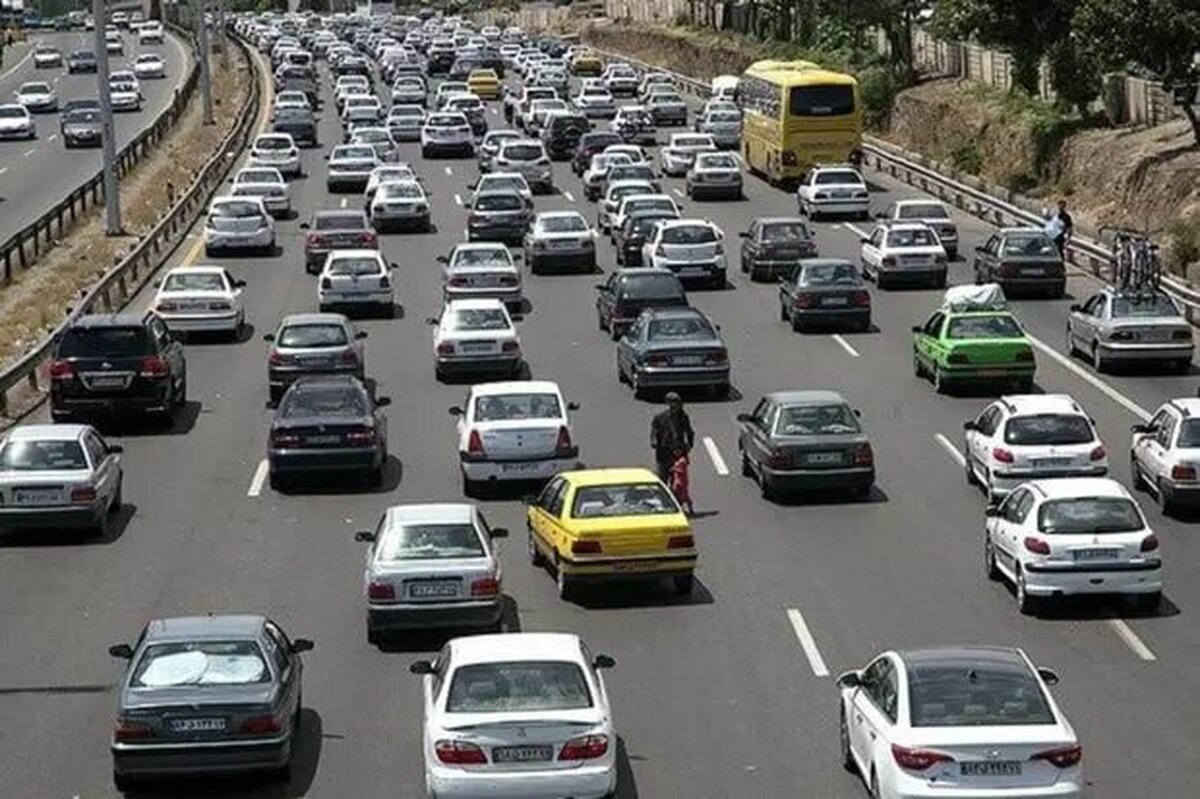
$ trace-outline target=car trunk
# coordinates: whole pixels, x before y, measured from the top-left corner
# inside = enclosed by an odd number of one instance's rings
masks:
[[[619,298],[617,304],[619,317],[636,318],[644,308],[659,308],[686,307],[688,303],[684,295],[662,295],[626,294]]]
[[[579,760],[559,760],[558,756],[565,744],[574,738],[592,733],[603,720],[595,707],[576,710],[546,711],[526,714],[518,711],[498,713],[471,713],[472,724],[453,724],[454,713],[445,715],[448,731],[483,748],[488,756],[486,764],[458,766],[466,771],[481,772],[507,772],[565,770],[575,769],[595,761]],[[609,747],[615,747],[617,742],[609,740]]]
[[[388,290],[390,286],[390,280],[380,273],[362,274],[335,274],[326,274],[322,281],[329,281],[326,290],[332,291],[342,294],[355,294],[374,293]]]
[[[291,420],[287,419],[279,419],[273,424],[271,434],[272,446],[289,449],[333,449],[374,445],[374,433],[373,420],[369,417],[348,418],[343,416],[318,419],[308,418]],[[287,443],[276,440],[287,436]]]
[[[194,312],[210,310],[230,310],[230,301],[223,291],[211,291],[189,290],[185,292],[163,292],[159,297],[157,303],[158,310],[165,312]]]
[[[466,268],[455,268],[448,281],[449,287],[467,289],[511,289],[519,285],[519,278],[512,269]]]
[[[657,256],[672,262],[707,262],[717,259],[716,242],[694,244],[680,244],[660,243],[658,247]]]
[[[1115,320],[1112,334],[1108,337],[1115,342],[1143,343],[1141,344],[1176,342],[1184,346],[1192,341],[1192,332],[1185,322],[1174,320],[1131,319],[1129,320]]]
[[[572,524],[579,538],[583,540],[599,540],[602,552],[597,557],[613,557],[647,555],[660,555],[672,551],[682,554],[693,552],[691,547],[672,550],[667,546],[671,537],[690,535],[691,531],[686,518],[680,513],[665,513],[651,516],[601,517],[573,520]]]
[[[411,559],[391,562],[376,562],[370,582],[391,584],[395,592],[395,601],[407,604],[433,604],[472,598],[472,581],[495,577],[485,558],[481,556],[466,558]]]
[[[150,736],[137,739],[139,743],[219,741],[260,738],[264,735],[243,732],[243,725],[250,719],[270,715],[276,696],[276,687],[270,683],[255,685],[221,685],[131,689],[124,694],[123,720],[150,725]]]
[[[474,356],[499,354],[501,350],[501,338],[498,334],[499,331],[460,331],[455,334],[455,339],[442,342],[453,344],[456,354]],[[510,340],[506,335],[503,340]]]
[[[948,363],[952,366],[975,367],[994,365],[1006,367],[1019,362],[1026,363],[1032,368],[1034,364],[1031,348],[1022,341],[1002,338],[991,339],[951,340],[952,345],[948,357]],[[1022,353],[1028,353],[1028,357],[1023,359],[1018,357]]]
[[[869,447],[866,437],[859,434],[834,434],[830,435],[799,436],[781,435],[773,439],[776,466],[809,470],[833,470],[851,468],[860,465],[869,465],[856,463],[856,452],[867,452]]]
[[[853,286],[802,286],[798,289],[794,305],[799,309],[838,310],[845,308],[864,308],[870,306],[870,296],[868,291],[861,287]]]
[[[947,790],[957,789],[982,791],[1022,788],[1030,789],[1052,785],[1060,778],[1061,770],[1046,759],[1032,759],[1033,755],[1067,745],[1060,728],[1056,725],[972,726],[965,724],[951,727],[920,727],[912,729],[907,744],[949,755],[954,761],[938,763],[922,773],[925,778]],[[963,707],[964,713],[972,706],[968,704]]]
[[[260,217],[236,217],[209,215],[208,225],[211,229],[222,232],[253,232],[264,226],[264,220]]]
[[[23,471],[0,471],[0,504],[6,507],[41,507],[65,505],[71,503],[72,489],[90,487],[88,470],[73,470]]]
[[[723,366],[727,365],[727,357],[725,349],[718,340],[696,340],[685,344],[675,343],[656,345],[652,344],[643,354],[643,361],[646,365],[659,368],[669,367],[686,369]]]
[[[559,430],[564,425],[560,419],[523,419],[486,422],[486,426],[477,428],[481,435],[484,452],[489,460],[499,461],[508,460],[525,460],[537,458],[548,458],[556,456]]]

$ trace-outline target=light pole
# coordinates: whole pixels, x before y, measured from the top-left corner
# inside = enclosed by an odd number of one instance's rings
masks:
[[[214,124],[213,106],[209,57],[208,35],[205,20],[205,0],[194,0],[193,11],[195,18],[198,55],[200,62],[200,78],[203,106],[203,124],[208,125]]]
[[[102,130],[103,183],[106,214],[106,232],[110,237],[124,233],[122,225],[116,160],[115,135],[109,80],[109,64],[105,31],[106,12],[105,0],[93,0],[93,10],[98,89]]]

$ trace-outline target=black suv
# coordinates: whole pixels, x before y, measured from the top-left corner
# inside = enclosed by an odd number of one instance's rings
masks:
[[[541,139],[551,160],[564,161],[571,159],[576,152],[583,135],[589,132],[591,126],[589,120],[581,114],[574,112],[557,112],[548,116],[542,128]]]
[[[619,134],[609,131],[592,131],[583,133],[578,142],[571,162],[572,170],[577,176],[581,176],[590,167],[592,156],[604,151],[609,145],[625,143]]]
[[[184,350],[159,317],[149,312],[142,314],[97,314],[81,316],[64,331],[58,341],[50,368],[52,417],[55,422],[101,415],[152,413],[168,418],[186,402],[187,382]]]

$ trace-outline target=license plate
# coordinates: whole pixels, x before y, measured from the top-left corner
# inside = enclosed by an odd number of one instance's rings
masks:
[[[1022,764],[1018,761],[968,761],[960,764],[961,776],[1013,776],[1022,774]]]
[[[62,498],[62,491],[58,489],[26,489],[13,491],[14,504],[29,506],[51,505],[59,503]]]
[[[639,572],[652,571],[657,569],[658,565],[656,561],[650,561],[642,560],[640,561],[626,561],[613,564],[614,571],[623,572]]]
[[[456,582],[445,581],[441,582],[413,583],[408,586],[409,597],[420,598],[453,597],[458,595],[458,585]]]
[[[93,377],[90,381],[92,388],[123,388],[126,384],[126,378],[118,376],[110,376],[108,377]]]
[[[1045,269],[1041,268],[1025,268],[1021,270],[1022,276],[1031,277],[1043,276],[1045,273]]]
[[[205,301],[182,301],[177,304],[180,310],[196,310],[207,309],[209,304]]]
[[[501,465],[501,471],[505,473],[530,473],[538,471],[540,464],[533,462],[525,463],[510,463]]]
[[[687,366],[697,366],[702,364],[703,360],[702,356],[690,356],[676,356],[672,358],[672,362],[674,365]]]
[[[180,733],[193,732],[204,732],[225,731],[228,721],[224,718],[185,718],[170,720],[169,725],[172,732]]]
[[[1035,460],[1035,464],[1039,467],[1058,467],[1069,466],[1072,462],[1072,458],[1044,458]]]
[[[302,357],[298,359],[303,366],[310,367],[318,367],[332,365],[332,360],[324,357]]]
[[[848,304],[848,298],[844,297],[830,297],[822,299],[822,306],[844,306]]]
[[[306,443],[313,444],[330,444],[340,442],[340,436],[335,434],[331,435],[320,435],[306,436],[305,439]]]
[[[1099,548],[1089,548],[1087,549],[1077,549],[1072,551],[1072,556],[1074,560],[1079,561],[1107,560],[1113,559],[1119,554],[1119,550]]]
[[[470,285],[477,288],[486,287],[492,287],[497,286],[499,282],[499,278],[495,276],[477,276],[470,279]]]
[[[575,243],[571,241],[551,241],[549,246],[553,249],[569,249],[575,246]]]
[[[998,370],[994,369],[992,370],[981,370],[976,374],[982,378],[997,378],[1006,376],[1007,373],[1003,370]]]
[[[852,196],[851,192],[847,191],[833,191],[830,195],[836,198],[848,198]]]
[[[460,349],[465,353],[483,353],[492,351],[494,347],[493,343],[464,343],[459,345]]]
[[[819,452],[817,453],[809,453],[806,457],[808,464],[833,464],[842,462],[842,454],[839,452]]]
[[[515,763],[549,761],[553,754],[553,747],[536,745],[520,746],[496,747],[492,749],[492,758],[495,763]]]

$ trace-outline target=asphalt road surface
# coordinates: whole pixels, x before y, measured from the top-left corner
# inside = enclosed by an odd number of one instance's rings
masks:
[[[35,220],[101,169],[101,148],[66,149],[59,134],[59,113],[35,114],[38,137],[32,141],[0,141],[0,241],[5,240]],[[125,50],[124,56],[110,56],[110,72],[131,68],[137,56],[146,52],[157,52],[163,56],[167,65],[166,79],[141,80],[144,101],[141,111],[116,113],[114,117],[118,151],[143,130],[170,104],[176,90],[186,77],[191,57],[183,43],[168,31],[162,44],[138,45],[136,34],[125,31],[123,35]],[[0,102],[13,102],[15,93],[21,84],[31,81],[47,81],[53,86],[61,106],[71,99],[98,96],[97,76],[91,73],[68,75],[64,58],[72,51],[78,49],[95,50],[94,33],[80,32],[41,32],[34,38],[33,47],[43,44],[59,48],[64,56],[63,68],[35,68],[30,48],[11,61],[9,68],[0,78]]]
[[[1200,547],[1193,524],[1163,518],[1145,495],[1140,498],[1160,538],[1169,572],[1162,612],[1139,617],[1117,602],[1082,602],[1038,619],[1021,616],[1008,589],[985,579],[982,564],[983,497],[965,484],[958,456],[962,421],[977,414],[988,398],[939,396],[912,375],[910,328],[940,301],[936,290],[876,292],[873,331],[843,336],[795,334],[778,318],[775,287],[747,282],[732,265],[727,290],[690,294],[721,326],[731,354],[735,391],[729,401],[688,401],[699,440],[691,477],[701,558],[696,592],[687,600],[651,588],[585,596],[577,605],[558,600],[551,576],[528,565],[518,495],[483,501],[490,522],[515,532],[501,547],[511,630],[572,630],[619,662],[608,679],[621,739],[621,799],[857,798],[864,788],[838,764],[835,676],[886,648],[945,643],[1016,644],[1063,675],[1055,695],[1081,737],[1091,797],[1194,797],[1200,724],[1191,702],[1200,631],[1187,614],[1200,604]],[[316,279],[303,273],[300,221],[316,209],[360,203],[358,196],[326,193],[323,149],[304,152],[306,176],[292,184],[297,219],[279,224],[280,256],[222,259],[247,287],[250,333],[242,343],[188,345],[190,406],[171,431],[114,431],[125,448],[125,505],[109,539],[88,545],[68,536],[10,538],[0,549],[0,612],[6,645],[0,649],[0,797],[87,797],[112,796],[108,746],[116,680],[123,664],[107,657],[109,643],[132,640],[148,618],[190,613],[248,611],[272,614],[293,635],[315,638],[316,650],[306,656],[305,714],[295,776],[289,784],[195,783],[165,787],[157,796],[423,797],[419,683],[406,668],[442,645],[442,635],[416,636],[385,652],[365,643],[361,546],[351,539],[393,502],[460,499],[451,407],[467,389],[435,383],[429,317],[440,309],[440,256],[462,239],[474,160],[421,160],[417,145],[405,145],[403,158],[415,164],[431,190],[436,233],[383,235],[383,253],[401,264],[398,318],[358,322],[367,332],[367,373],[395,403],[389,410],[393,458],[382,490],[330,487],[317,493],[276,494],[261,480],[268,420],[264,334],[286,313],[316,309]],[[738,470],[734,416],[770,390],[801,387],[839,389],[860,409],[875,448],[879,485],[870,500],[769,504]],[[635,400],[616,380],[613,345],[594,325],[594,276],[526,277],[531,308],[519,327],[533,376],[556,380],[582,407],[573,418],[583,460],[591,466],[649,464],[648,423],[658,405]],[[1014,303],[1029,333],[1038,339],[1039,388],[1073,395],[1095,418],[1117,477],[1128,485],[1129,426],[1168,397],[1194,394],[1194,376],[1096,376],[1088,365],[1066,361],[1062,347],[1067,307],[1098,287],[1088,277],[1072,276],[1067,299]],[[794,198],[749,177],[744,202],[685,202],[685,215],[708,216],[728,233],[731,253],[752,216],[795,213]],[[816,226],[820,254],[858,259],[860,225],[822,222]],[[557,193],[536,198],[537,209],[575,208],[595,219],[578,182],[564,163],[556,166]],[[915,192],[873,174],[873,208]],[[986,224],[961,216],[962,252],[969,253],[989,233]],[[320,128],[324,147],[341,140],[329,103]],[[171,263],[204,261],[195,237]],[[961,261],[951,266],[951,283],[970,282],[969,266]],[[602,270],[615,268],[607,241],[599,249]],[[667,179],[668,191],[683,192],[682,180]],[[498,104],[488,122],[502,128]]]

